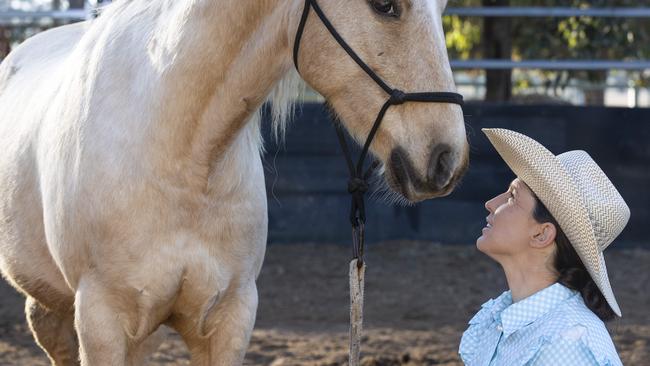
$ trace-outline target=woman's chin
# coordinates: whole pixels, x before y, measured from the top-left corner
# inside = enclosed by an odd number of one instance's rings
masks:
[[[488,245],[488,240],[485,236],[485,234],[484,234],[477,238],[476,242],[476,246],[478,250],[484,253],[485,253],[485,250]]]
[[[488,238],[491,230],[491,228],[487,226],[482,229],[481,234],[477,239],[476,241],[476,245],[479,250],[483,252],[483,251],[482,247],[486,247],[486,245],[489,240]]]
[[[476,246],[478,250],[485,255],[500,263],[499,258],[512,255],[513,251],[512,250],[513,248],[512,243],[503,241],[502,239],[492,237],[488,231],[488,233],[484,232],[476,241]]]

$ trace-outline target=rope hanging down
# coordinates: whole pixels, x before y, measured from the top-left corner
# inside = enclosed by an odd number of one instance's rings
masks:
[[[337,122],[336,130],[346,161],[350,175],[348,183],[348,191],[351,195],[351,202],[350,219],[353,237],[353,256],[350,269],[351,320],[350,339],[350,366],[355,366],[359,364],[359,358],[363,302],[363,288],[365,269],[363,257],[365,234],[365,209],[364,196],[368,189],[368,179],[379,163],[375,162],[363,173],[364,162],[372,142],[386,113],[390,106],[402,104],[406,102],[425,102],[448,103],[463,105],[463,96],[453,92],[428,92],[408,93],[392,88],[381,79],[348,45],[323,13],[316,0],[305,0],[305,4],[294,42],[293,59],[296,70],[300,71],[298,63],[300,43],[309,14],[312,8],[333,37],[337,42],[347,53],[389,96],[388,100],[382,106],[367,137],[357,162],[354,164],[345,139],[345,134],[341,125]]]

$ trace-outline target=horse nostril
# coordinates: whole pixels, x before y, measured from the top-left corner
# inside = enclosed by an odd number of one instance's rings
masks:
[[[390,160],[391,168],[395,181],[399,186],[402,192],[402,194],[406,194],[408,188],[409,178],[409,172],[410,166],[406,157],[406,152],[400,147],[396,147],[391,153]]]
[[[427,172],[427,180],[432,187],[437,190],[441,190],[449,184],[453,175],[453,160],[450,147],[445,144],[438,144],[433,150],[431,155]]]

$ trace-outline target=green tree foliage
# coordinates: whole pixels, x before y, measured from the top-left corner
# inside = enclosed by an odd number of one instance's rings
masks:
[[[512,33],[513,59],[575,59],[618,60],[650,60],[650,18],[603,18],[583,17],[561,18],[534,18],[520,17],[512,19]],[[481,58],[481,18],[469,17],[446,16],[443,24],[447,33],[447,45],[453,58]],[[531,6],[591,8],[614,7],[629,7],[650,6],[650,0],[511,0],[511,6]],[[602,82],[604,73],[575,71],[562,73],[546,72],[542,73],[550,79],[577,79],[595,82]],[[451,0],[448,6],[452,7],[480,6],[480,0]],[[648,75],[644,76],[642,72],[632,74],[634,82],[640,85],[650,85]]]
[[[524,59],[537,58],[560,59],[632,60],[650,59],[650,18],[612,18],[572,17],[570,18],[539,18],[519,19],[515,24],[514,32],[517,36],[513,41],[515,55]],[[575,0],[551,1],[530,0],[521,5],[548,6],[562,6],[584,8],[642,6],[643,2],[628,0]],[[575,78],[592,82],[602,82],[605,76],[602,72],[573,71],[564,73],[566,78]],[[640,71],[632,75],[636,84],[647,84]]]
[[[480,42],[481,25],[475,19],[467,19],[454,15],[443,17],[443,26],[445,29],[446,42],[449,52],[451,58],[460,59],[467,59],[476,57],[479,52],[477,46]]]
[[[443,17],[443,27],[445,31],[446,42],[450,58],[455,59],[462,59],[477,58],[481,56],[479,48],[482,21],[481,18],[471,17],[461,17],[453,15]],[[480,0],[450,0],[447,7],[476,6],[480,6]]]

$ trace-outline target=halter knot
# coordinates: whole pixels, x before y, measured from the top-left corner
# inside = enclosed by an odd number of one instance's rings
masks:
[[[367,192],[369,187],[368,183],[364,180],[360,178],[353,178],[348,181],[348,191],[351,195],[358,192],[363,193]]]
[[[403,104],[406,100],[407,94],[402,91],[398,89],[393,89],[390,96],[389,103],[392,105],[398,105]]]

